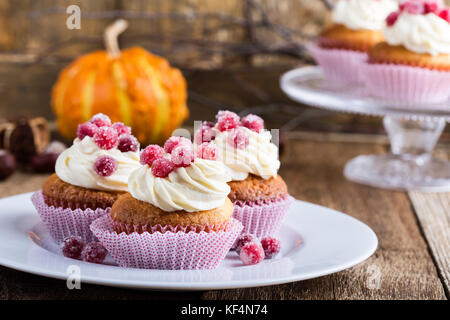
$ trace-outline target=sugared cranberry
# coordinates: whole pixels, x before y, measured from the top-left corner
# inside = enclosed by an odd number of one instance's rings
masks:
[[[118,140],[118,136],[116,130],[111,127],[100,127],[96,133],[95,134],[93,138],[98,147],[107,150],[111,149],[117,146]]]
[[[184,145],[180,145],[178,146],[172,150],[171,155],[171,160],[173,164],[177,167],[186,167],[190,165],[194,160],[194,153],[192,148],[188,146]]]
[[[179,145],[183,145],[192,146],[192,144],[190,140],[186,138],[178,136],[172,136],[165,142],[164,147],[164,151],[170,154],[174,148],[178,146]]]
[[[239,253],[240,258],[244,264],[245,265],[252,265],[257,264],[263,260],[265,256],[264,250],[260,244],[255,242],[251,242],[246,244],[245,244],[240,251],[240,255]]]
[[[238,115],[236,113],[229,111],[219,111],[219,112],[216,117],[217,119],[217,126],[218,130],[223,132],[224,131],[230,130],[238,127],[240,123],[240,119]]]
[[[94,263],[102,263],[106,257],[107,253],[107,251],[100,242],[94,241],[89,243],[84,247],[84,248],[81,253],[81,257],[84,261]]]
[[[266,237],[261,240],[261,244],[264,250],[265,256],[266,258],[270,259],[274,257],[279,253],[281,248],[281,244],[279,240],[275,238],[269,236],[267,237]]]
[[[64,256],[69,258],[76,259],[80,259],[83,250],[85,246],[85,242],[78,236],[70,236],[65,238],[61,244],[61,249]]]
[[[247,133],[244,129],[240,128],[239,128],[230,132],[227,138],[227,141],[229,145],[235,148],[241,149],[245,149],[246,147],[249,143],[249,137]]]
[[[437,13],[439,10],[439,3],[438,5],[437,1],[429,1],[424,3],[424,12],[425,14],[432,13]]]
[[[125,124],[121,122],[117,122],[112,125],[112,126],[117,132],[118,136],[125,135],[130,135],[131,133],[131,129],[130,127],[125,125]]]
[[[404,3],[400,6],[400,10],[405,11],[410,14],[424,14],[425,12],[425,8],[424,3],[418,2],[409,1]]]
[[[202,124],[203,127],[207,127],[212,128],[215,126],[215,123],[206,121],[203,121]]]
[[[218,155],[218,151],[216,145],[212,143],[205,142],[200,145],[196,146],[196,150],[195,151],[198,158],[209,160],[217,160]]]
[[[251,130],[256,132],[260,132],[263,128],[264,130],[264,120],[260,117],[256,115],[252,114],[250,114],[246,116],[241,120],[241,124],[245,127]]]
[[[449,10],[448,8],[443,10],[439,13],[439,17],[440,17],[450,23],[450,8]]]
[[[106,126],[107,127],[111,126],[111,122],[110,118],[106,115],[101,113],[99,113],[95,115],[88,121],[94,124],[98,127],[102,127]]]
[[[212,141],[215,137],[215,132],[213,128],[211,127],[202,125],[202,127],[197,130],[194,135],[194,142],[197,144],[201,144],[204,142],[208,142]]]
[[[122,152],[130,152],[128,151],[136,152],[139,148],[140,145],[137,139],[137,138],[132,135],[128,134],[124,134],[119,137],[118,144],[118,149]]]
[[[164,178],[168,176],[174,169],[174,165],[171,160],[169,160],[165,158],[159,158],[154,161],[151,168],[152,174],[157,177]]]
[[[0,152],[0,181],[5,179],[12,175],[16,169],[16,163],[14,155],[9,152],[9,151],[1,149]]]
[[[140,163],[144,165],[148,165],[151,166],[155,160],[159,159],[164,157],[165,153],[163,148],[157,145],[149,145],[141,152],[140,157]]]
[[[257,242],[259,241],[257,237],[253,234],[248,233],[244,233],[239,236],[236,241],[235,248],[236,252],[239,254],[242,248],[245,244],[253,242]]]
[[[400,12],[398,11],[396,11],[389,14],[386,19],[387,26],[393,26],[397,20],[400,14]]]
[[[87,136],[92,137],[94,136],[98,129],[98,127],[94,124],[90,122],[86,122],[84,123],[79,125],[77,131],[77,137],[81,140],[85,137]]]
[[[94,164],[94,169],[97,174],[104,177],[112,175],[117,169],[118,164],[116,160],[112,157],[107,155],[104,155],[97,158]]]

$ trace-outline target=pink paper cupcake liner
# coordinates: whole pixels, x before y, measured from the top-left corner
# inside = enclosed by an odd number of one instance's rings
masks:
[[[273,201],[263,202],[234,202],[234,206],[233,217],[238,220],[243,224],[243,233],[249,233],[253,234],[259,238],[276,235],[276,234],[280,228],[283,221],[293,200],[294,199],[290,196]]]
[[[348,84],[361,82],[360,71],[360,64],[364,62],[367,58],[367,54],[365,53],[351,50],[322,48],[315,44],[309,44],[307,47],[311,55],[322,69],[326,78],[332,81],[337,81],[340,83]]]
[[[450,72],[433,70],[417,67],[405,65],[384,64],[370,63],[366,62],[361,65],[361,75],[368,91],[373,95],[388,100],[409,104],[436,103],[446,102],[450,97]]]
[[[163,227],[159,225],[149,228],[150,232],[139,233],[135,232],[128,234],[124,232],[117,234],[113,229],[113,222],[109,214],[94,221],[91,225],[92,231],[119,266],[131,268],[175,270],[186,269],[196,270],[205,269],[214,269],[221,263],[242,230],[242,223],[232,218],[225,230],[207,232],[203,230],[195,232],[181,226]],[[129,228],[140,230],[140,225]],[[208,230],[214,227],[208,227],[204,230]],[[159,231],[164,228],[164,232]]]
[[[103,209],[83,209],[79,208],[74,210],[67,208],[65,209],[61,207],[49,206],[45,203],[42,191],[37,191],[32,195],[31,200],[37,211],[40,217],[53,239],[58,243],[62,242],[67,236],[78,236],[87,242],[97,240],[90,229],[90,225],[93,221],[106,214],[109,214],[111,208]]]

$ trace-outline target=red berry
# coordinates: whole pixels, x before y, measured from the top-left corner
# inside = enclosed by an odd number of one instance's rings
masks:
[[[76,259],[80,259],[83,249],[85,246],[85,242],[78,236],[70,236],[65,238],[61,244],[61,249],[64,256],[69,258]]]
[[[137,139],[132,135],[126,134],[124,134],[119,137],[118,144],[118,149],[122,152],[130,152],[128,151],[136,152],[139,148],[140,145]]]
[[[112,126],[117,132],[118,136],[120,136],[124,134],[129,135],[131,134],[131,129],[130,127],[125,125],[125,124],[121,122],[117,122],[112,125]]]
[[[440,17],[450,23],[450,8],[449,10],[448,8],[443,10],[439,13],[439,17]]]
[[[391,26],[394,25],[398,18],[400,14],[400,11],[396,11],[389,14],[386,19],[387,26]]]
[[[240,128],[238,128],[229,133],[227,140],[230,145],[235,148],[241,149],[245,149],[246,147],[249,143],[249,138],[247,132]]]
[[[264,250],[260,244],[255,242],[252,242],[245,244],[242,248],[240,252],[240,258],[244,264],[245,265],[252,265],[257,264],[263,260],[265,256]]]
[[[235,249],[238,254],[239,254],[242,248],[245,244],[253,242],[257,242],[259,241],[257,237],[253,234],[248,233],[244,233],[239,236],[236,241],[236,245]]]
[[[432,13],[437,13],[439,10],[439,4],[436,2],[427,2],[425,3],[424,4],[424,10],[425,14]]]
[[[217,119],[217,126],[218,130],[223,132],[224,131],[236,128],[238,127],[240,123],[240,119],[238,115],[236,113],[229,111],[219,111],[219,112],[216,117]]]
[[[270,259],[274,257],[279,253],[281,248],[281,244],[279,240],[275,238],[269,236],[267,237],[266,237],[261,240],[261,244],[264,250],[266,258]]]
[[[97,131],[94,136],[94,140],[98,147],[107,150],[111,149],[117,146],[118,140],[118,136],[116,130],[110,127],[99,127]]]
[[[172,136],[165,142],[164,147],[165,152],[169,153],[170,154],[174,148],[181,144],[189,146],[192,146],[192,144],[190,140],[186,138],[178,136]]]
[[[241,120],[242,125],[247,128],[251,130],[256,132],[260,132],[260,130],[264,129],[264,120],[260,117],[256,115],[252,114],[250,114],[246,116]]]
[[[186,167],[190,165],[194,160],[194,153],[192,149],[193,148],[184,145],[180,145],[178,146],[172,150],[171,155],[171,160],[173,164],[177,167]]]
[[[404,2],[400,7],[402,11],[405,11],[410,14],[424,14],[425,12],[425,7],[423,3],[413,2]]]
[[[85,122],[85,123],[79,125],[77,131],[77,137],[81,140],[86,136],[93,137],[97,131],[98,129],[98,127],[94,124],[89,122]]]
[[[116,160],[110,156],[106,155],[104,155],[97,158],[94,164],[94,169],[97,174],[104,177],[112,175],[117,169],[118,164]]]
[[[208,126],[203,126],[202,124],[202,127],[195,132],[194,137],[194,142],[197,144],[201,144],[204,142],[209,142],[215,139],[215,132],[213,128]]]
[[[106,115],[101,113],[99,113],[95,115],[88,121],[94,124],[98,127],[102,127],[104,126],[108,127],[111,126],[111,122],[110,118]]]
[[[140,157],[140,163],[144,165],[148,165],[151,166],[155,160],[159,159],[164,157],[165,153],[163,148],[157,145],[149,145],[141,152]]]
[[[218,155],[218,151],[216,145],[212,143],[205,142],[200,145],[196,146],[196,156],[199,158],[209,160],[217,160]]]
[[[207,127],[212,128],[216,125],[212,122],[204,121],[203,120],[202,124],[203,127]]]
[[[169,160],[165,158],[159,158],[154,161],[151,168],[152,174],[157,177],[164,178],[168,176],[174,169],[174,164]]]
[[[83,250],[81,254],[82,259],[87,262],[96,263],[102,263],[106,257],[107,253],[107,251],[101,243],[96,241],[95,241],[88,243]]]

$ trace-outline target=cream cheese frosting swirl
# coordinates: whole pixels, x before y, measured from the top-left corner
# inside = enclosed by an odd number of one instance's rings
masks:
[[[333,22],[344,25],[348,28],[354,30],[382,30],[385,24],[385,18],[392,12],[398,10],[398,2],[394,0],[340,0],[335,6],[332,13],[332,18]]]
[[[277,172],[280,167],[280,162],[278,159],[278,148],[275,144],[271,143],[271,133],[267,130],[263,130],[258,133],[249,129],[244,127],[239,127],[248,135],[249,143],[244,149],[235,148],[228,143],[228,136],[232,131],[227,131],[221,132],[216,129],[216,137],[214,141],[218,149],[218,157],[226,166],[232,179],[238,181],[245,180],[250,173],[261,177],[266,180],[277,176]]]
[[[128,177],[132,171],[140,167],[139,158],[139,152],[122,152],[116,148],[106,150],[99,148],[91,137],[86,136],[81,140],[78,138],[75,139],[72,146],[61,153],[56,161],[55,172],[60,179],[70,184],[90,189],[108,191],[128,191]],[[104,155],[112,156],[116,160],[118,164],[117,168],[112,175],[104,177],[97,174],[94,169],[94,164],[97,158]]]
[[[404,11],[399,16],[394,25],[384,28],[384,35],[388,44],[393,45],[402,45],[409,50],[416,53],[425,54],[430,54],[434,56],[441,54],[450,54],[450,23],[436,15],[432,13],[423,15],[419,14],[411,14]]]
[[[187,167],[180,167],[171,172],[168,177],[164,178],[155,177],[152,173],[150,167],[146,165],[141,167],[133,172],[130,176],[128,182],[129,191],[134,198],[151,204],[167,212],[182,210],[189,212],[194,212],[208,210],[223,206],[230,191],[230,188],[227,183],[230,179],[222,162],[197,158]]]

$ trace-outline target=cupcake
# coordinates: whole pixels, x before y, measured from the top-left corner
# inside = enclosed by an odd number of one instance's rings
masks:
[[[203,123],[201,127],[196,133],[194,139],[197,146],[197,153],[211,154],[208,148],[211,140],[217,147],[217,158],[224,163],[232,180],[228,183],[231,189],[229,196],[234,206],[233,217],[240,221],[244,225],[243,233],[253,233],[258,237],[270,236],[277,233],[292,201],[284,181],[277,173],[280,166],[278,158],[278,147],[271,142],[271,133],[264,129],[264,122],[260,117],[250,114],[241,120],[237,114],[229,111],[220,111],[217,116],[217,124]]]
[[[228,196],[230,189],[227,183],[230,179],[225,166],[205,153],[204,157],[195,157],[191,141],[180,137],[172,137],[166,142],[164,149],[156,145],[150,145],[141,152],[141,167],[131,173],[128,182],[129,192],[119,196],[112,208],[110,214],[100,218],[92,224],[91,229],[113,258],[120,266],[151,269],[214,269],[219,265],[242,230],[242,224],[232,218],[233,206]]]
[[[37,211],[52,237],[59,243],[69,236],[79,236],[86,241],[92,241],[94,237],[89,227],[92,221],[109,212],[113,204],[119,196],[128,190],[128,177],[133,170],[139,168],[139,144],[136,138],[132,136],[130,128],[119,122],[112,124],[108,117],[98,113],[89,121],[78,126],[77,136],[72,146],[61,153],[57,159],[55,167],[55,173],[44,182],[42,190],[33,194],[32,201]]]
[[[450,97],[450,10],[439,2],[430,1],[424,2],[409,2],[402,3],[399,10],[388,16],[384,33],[386,41],[374,46],[369,52],[368,62],[362,65],[362,71],[363,79],[370,93],[378,97],[390,100],[409,104],[436,103],[447,101]]]
[[[332,18],[333,24],[327,28],[320,34],[316,43],[308,46],[309,50],[312,56],[322,68],[325,75],[328,79],[345,83],[355,83],[360,82],[359,71],[359,64],[367,58],[367,52],[375,45],[384,40],[382,29],[385,24],[385,18],[392,12],[398,9],[398,4],[396,0],[339,0],[335,6],[332,13]]]

